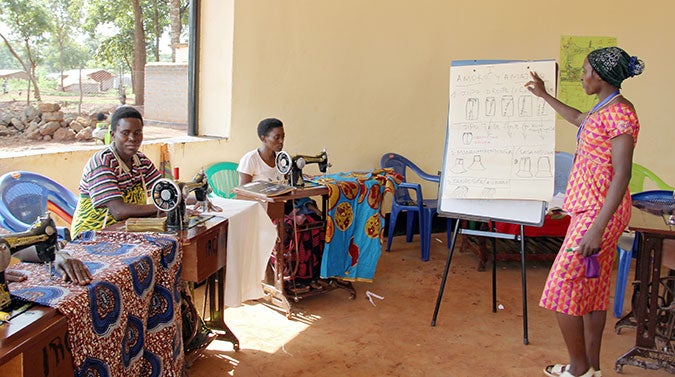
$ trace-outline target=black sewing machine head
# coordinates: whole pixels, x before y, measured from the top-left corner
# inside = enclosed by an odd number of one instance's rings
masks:
[[[279,152],[276,157],[276,162],[277,169],[280,173],[285,175],[291,172],[288,178],[290,186],[301,187],[305,185],[302,170],[307,164],[314,163],[318,164],[319,172],[326,173],[329,166],[327,151],[323,150],[322,152],[314,156],[300,155],[296,155],[292,157],[286,152],[284,151]]]
[[[194,191],[196,200],[200,202],[207,200],[207,196],[209,189],[207,178],[202,168],[200,172],[195,175],[192,182],[185,183],[163,178],[158,180],[153,186],[151,191],[151,195],[153,202],[158,209],[167,213],[167,230],[180,230],[188,228],[189,218],[187,215],[186,200],[190,192]]]
[[[36,254],[37,258],[40,262],[50,263],[55,260],[55,254],[59,247],[57,230],[54,222],[48,211],[46,214],[38,218],[29,229],[23,232],[0,235],[0,309],[7,307],[11,302],[6,283],[4,273],[9,263],[11,255],[15,255],[22,259],[21,255]],[[34,256],[26,256],[26,259],[34,259]]]

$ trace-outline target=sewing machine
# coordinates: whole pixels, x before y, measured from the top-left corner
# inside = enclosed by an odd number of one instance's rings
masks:
[[[189,194],[194,191],[197,202],[197,207],[205,206],[207,210],[212,206],[207,196],[210,191],[206,175],[203,170],[195,175],[192,182],[185,183],[163,178],[158,180],[153,186],[151,190],[151,197],[156,207],[161,211],[167,212],[167,230],[180,230],[187,229],[189,225],[189,217],[187,214],[186,201]]]
[[[55,254],[59,247],[57,231],[55,224],[48,211],[46,214],[37,219],[28,230],[18,233],[0,235],[0,310],[4,309],[10,305],[11,301],[5,278],[5,271],[9,264],[11,256],[15,256],[23,260],[37,260],[44,263],[49,263],[49,271],[52,271],[51,265],[55,258]]]
[[[297,187],[303,187],[305,184],[303,177],[302,169],[308,164],[313,163],[317,163],[320,171],[325,174],[329,166],[328,157],[326,150],[323,150],[322,152],[314,156],[300,155],[296,155],[292,157],[286,152],[284,151],[279,152],[276,156],[275,164],[279,173],[286,175],[290,172],[289,179],[289,185]]]

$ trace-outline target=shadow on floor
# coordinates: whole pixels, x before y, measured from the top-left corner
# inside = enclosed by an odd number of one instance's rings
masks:
[[[226,323],[240,339],[241,351],[234,352],[230,343],[215,340],[188,371],[190,377],[233,375],[238,376],[456,376],[543,376],[542,370],[545,365],[567,361],[567,354],[553,314],[537,306],[538,301],[551,261],[527,261],[527,288],[529,345],[523,345],[523,326],[520,261],[499,262],[497,275],[498,301],[502,308],[496,314],[491,311],[491,273],[477,271],[478,257],[472,252],[455,251],[436,326],[430,324],[447,256],[445,234],[433,234],[430,262],[421,262],[419,258],[419,238],[407,245],[404,237],[395,237],[391,252],[382,252],[373,283],[356,282],[357,298],[350,301],[348,292],[337,290],[296,303],[294,319],[288,320],[285,315],[260,303],[250,302],[238,308],[228,308],[225,312]],[[617,335],[612,329],[616,320],[609,313],[602,352],[603,377],[620,375],[613,370],[615,360],[630,348],[635,339],[635,331],[627,328]],[[653,371],[627,366],[620,376],[671,376],[663,370]],[[365,296],[367,290],[385,298],[371,302]]]

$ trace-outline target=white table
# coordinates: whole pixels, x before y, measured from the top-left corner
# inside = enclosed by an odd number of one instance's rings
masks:
[[[225,269],[225,292],[224,305],[231,307],[240,306],[244,301],[258,299],[264,296],[261,282],[264,278],[266,267],[272,252],[277,236],[276,228],[260,203],[255,201],[210,197],[211,202],[222,209],[222,212],[204,212],[207,214],[227,218],[229,223],[227,246],[227,261]]]

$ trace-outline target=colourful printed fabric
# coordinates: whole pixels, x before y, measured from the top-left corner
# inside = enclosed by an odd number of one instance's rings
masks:
[[[324,176],[314,182],[328,187],[329,194],[326,229],[326,240],[321,267],[321,278],[336,277],[351,281],[372,281],[381,251],[383,235],[384,216],[381,212],[381,203],[386,192],[393,192],[402,180],[400,176],[390,170],[377,169],[371,172],[353,172],[341,173]]]
[[[269,263],[274,267],[277,253],[284,252],[284,278],[290,281],[294,281],[298,279],[306,282],[320,278],[320,266],[324,248],[325,238],[325,227],[316,227],[312,225],[321,221],[319,216],[312,214],[303,214],[296,208],[289,214],[284,215],[284,245],[282,246],[278,237]]]
[[[119,162],[111,150],[112,146],[100,151],[93,155],[84,168],[79,187],[80,198],[74,214],[71,229],[71,233],[73,237],[85,230],[97,230],[103,228],[103,224],[110,225],[116,222],[112,216],[108,214],[104,204],[114,199],[119,198],[123,199],[125,203],[146,204],[146,192],[161,177],[160,173],[149,159],[139,151],[135,157],[133,165],[129,168]]]
[[[639,123],[635,113],[627,104],[617,103],[600,110],[588,117],[581,131],[574,162],[567,186],[564,207],[571,215],[571,221],[565,239],[548,276],[540,303],[542,307],[569,315],[580,316],[596,310],[606,310],[609,304],[609,294],[610,278],[619,237],[627,225],[630,218],[631,208],[630,194],[627,189],[622,201],[605,229],[598,258],[600,265],[600,278],[585,278],[584,258],[578,253],[564,251],[578,246],[586,232],[594,222],[605,201],[614,173],[611,156],[611,139],[622,134],[631,134],[635,144],[639,130]]]
[[[571,222],[564,241],[560,250],[549,273],[541,299],[540,306],[558,312],[575,316],[581,316],[592,311],[607,310],[609,303],[610,283],[618,240],[630,220],[630,208],[621,206],[610,221],[603,235],[601,249],[598,255],[598,260],[600,267],[600,276],[596,278],[587,278],[583,256],[575,251],[569,252],[564,250],[578,246],[584,235],[598,215],[599,210],[591,210],[571,215]]]
[[[571,213],[592,209],[601,209],[613,176],[613,172],[611,156],[611,139],[622,134],[630,134],[636,144],[640,125],[636,114],[628,105],[621,103],[616,103],[598,111],[589,117],[581,131],[573,166],[569,178],[563,208]],[[627,190],[621,205],[631,207],[630,194]]]
[[[115,232],[102,231],[95,234],[95,241],[81,241],[68,244],[65,248],[73,256],[82,260],[93,274],[94,280],[90,285],[81,286],[63,282],[60,276],[50,277],[42,264],[22,263],[11,266],[11,270],[18,270],[29,276],[27,281],[11,283],[9,287],[12,294],[24,299],[53,307],[66,316],[68,329],[68,339],[71,349],[76,376],[184,376],[180,291],[182,287],[180,276],[181,270],[182,251],[176,239],[163,234]]]

